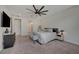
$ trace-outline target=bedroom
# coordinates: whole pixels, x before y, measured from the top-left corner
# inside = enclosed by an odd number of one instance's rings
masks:
[[[79,16],[78,17],[79,13],[79,6],[75,5],[45,5],[45,6],[44,10],[48,10],[49,11],[45,13],[48,15],[41,15],[43,16],[36,15],[30,11],[26,9],[29,9],[34,10],[32,5],[19,5],[21,6],[17,5],[3,5],[1,6],[0,7],[0,17],[1,15],[1,14],[4,10],[5,12],[5,13],[9,15],[10,18],[11,16],[12,24],[10,28],[8,28],[9,32],[11,31],[16,33],[16,37],[17,35],[15,42],[14,47],[7,49],[2,49],[1,53],[27,53],[25,54],[30,53],[53,53],[51,54],[56,53],[79,53],[79,49],[78,51],[79,45],[78,47],[79,43],[79,33],[78,33],[79,28],[78,24],[79,26],[78,22]],[[42,29],[47,28],[58,28],[60,30],[64,30],[64,41],[60,41],[56,40],[57,41],[52,41],[43,45],[37,44],[39,43],[33,44],[34,43],[30,42],[30,38],[29,41],[27,36],[30,35],[30,32],[37,32],[38,30],[38,28],[41,24]],[[5,29],[7,28],[2,27],[1,28],[0,32],[2,32],[2,33],[0,33],[1,36],[3,32],[5,32]],[[36,8],[39,9],[43,6],[41,5],[35,5]],[[2,46],[2,41],[0,45],[1,46],[0,49]],[[58,49],[62,50],[64,51],[59,51]],[[28,42],[27,43],[27,44],[24,43]],[[28,49],[27,50],[27,51],[24,50]],[[48,35],[50,36],[49,33]],[[53,33],[52,31],[51,33]],[[19,38],[18,36],[19,34]],[[55,33],[54,34],[55,36]],[[52,35],[53,37],[53,34]],[[69,42],[71,43],[68,43]],[[23,46],[20,46],[21,45]],[[55,45],[57,46],[54,46]],[[52,47],[54,48],[51,48]],[[67,48],[64,48],[65,47]]]

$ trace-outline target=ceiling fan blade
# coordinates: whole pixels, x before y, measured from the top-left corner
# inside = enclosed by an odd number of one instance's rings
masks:
[[[39,12],[46,6],[42,6],[40,10],[37,12]]]
[[[26,8],[26,10],[33,12],[35,12],[33,10],[29,9]]]
[[[44,10],[46,11],[40,11],[43,12],[48,12],[48,10]]]
[[[34,4],[33,7],[37,13],[37,10]]]
[[[46,15],[48,14],[42,13],[39,14]]]
[[[40,16],[41,16],[41,14],[37,14]]]

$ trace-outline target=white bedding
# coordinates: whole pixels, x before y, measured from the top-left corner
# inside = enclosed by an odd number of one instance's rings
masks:
[[[52,32],[36,32],[37,36],[35,37],[38,37],[38,41],[43,44],[47,43],[52,40],[56,38],[55,37],[56,34]],[[34,37],[33,39],[35,39]]]

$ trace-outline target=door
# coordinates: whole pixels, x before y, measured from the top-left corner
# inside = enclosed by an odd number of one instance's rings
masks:
[[[14,31],[16,34],[17,35],[21,35],[21,19],[15,19],[14,22]]]

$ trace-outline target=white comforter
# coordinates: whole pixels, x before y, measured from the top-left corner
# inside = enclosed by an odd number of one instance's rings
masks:
[[[38,36],[38,41],[43,44],[47,43],[52,40],[55,39],[56,34],[52,32],[36,32],[37,36],[36,34],[36,39]],[[35,39],[34,37],[33,39]]]

